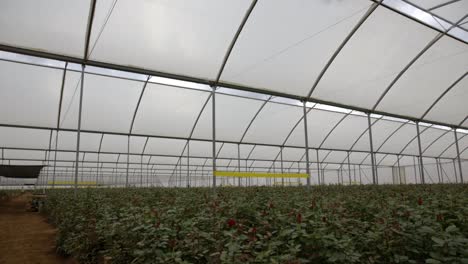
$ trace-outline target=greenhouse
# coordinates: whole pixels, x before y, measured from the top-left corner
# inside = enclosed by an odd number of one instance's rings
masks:
[[[0,3],[0,189],[35,189],[44,192],[60,189],[81,188],[106,191],[108,187],[147,191],[151,187],[209,187],[210,192],[223,187],[287,187],[300,186],[313,188],[328,185],[373,185],[432,184],[457,184],[467,182],[468,168],[468,0],[440,0],[254,1],[206,0],[201,1],[125,0],[45,1],[7,0]],[[164,192],[181,192],[179,188],[167,188]]]

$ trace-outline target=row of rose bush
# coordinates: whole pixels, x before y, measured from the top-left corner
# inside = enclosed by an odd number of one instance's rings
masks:
[[[308,189],[299,187],[219,188],[215,192],[207,188],[174,189],[164,188],[116,189],[79,189],[76,198],[71,190],[49,190],[45,210],[51,222],[58,227],[58,246],[61,253],[75,256],[81,263],[96,263],[99,257],[110,257],[113,263],[346,263],[468,263],[468,185],[401,185],[397,186],[327,186]]]

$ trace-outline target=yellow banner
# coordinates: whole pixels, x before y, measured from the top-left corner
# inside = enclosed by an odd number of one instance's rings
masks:
[[[55,186],[56,185],[73,185],[76,183],[73,181],[55,181]],[[96,182],[94,181],[81,181],[76,184],[80,185],[96,185]],[[54,183],[53,181],[48,181],[48,185],[53,185]]]
[[[252,178],[308,178],[308,174],[304,173],[271,173],[249,172],[243,172],[221,171],[214,171],[214,175],[218,177],[231,177]]]

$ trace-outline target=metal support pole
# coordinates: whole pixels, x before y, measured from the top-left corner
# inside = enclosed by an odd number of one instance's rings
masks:
[[[437,174],[439,183],[441,183],[441,176],[440,172],[439,163],[437,158],[435,158],[436,166],[437,170]]]
[[[462,168],[460,154],[458,138],[458,136],[456,132],[456,129],[454,129],[455,142],[457,154],[458,163],[459,167],[460,183],[464,183]]]
[[[216,87],[212,87],[212,165],[213,169],[212,174],[212,185],[213,191],[216,187],[216,178],[215,174],[216,168],[216,104],[215,100],[216,94],[215,89],[216,91]]]
[[[240,153],[240,144],[237,144],[238,154],[238,172],[241,172],[241,168]],[[238,177],[238,185],[240,188],[241,184],[241,177]]]
[[[456,171],[455,159],[452,160],[453,164],[454,174],[455,178],[455,182],[458,183],[457,170]]]
[[[372,132],[372,128],[370,115],[369,113],[367,114],[368,120],[368,127],[370,144],[371,158],[372,172],[372,176],[373,184],[377,184],[377,179],[375,164],[375,156],[373,146]]]
[[[309,154],[308,133],[307,116],[306,106],[306,102],[304,100],[303,105],[303,116],[304,122],[305,140],[305,145],[306,163],[306,172],[308,176],[307,179],[307,187],[310,187],[310,173]]]
[[[349,181],[349,185],[352,185],[351,172],[350,159],[349,154],[350,156],[349,150],[347,154],[348,164],[348,171]]]
[[[416,160],[414,155],[413,158],[413,166],[414,172],[415,184],[417,184],[417,175],[416,164]]]
[[[361,165],[358,165],[359,177],[359,181],[361,186],[362,184],[362,178],[361,169]]]
[[[52,189],[56,188],[55,187],[56,175],[56,167],[57,157],[58,141],[58,135],[59,131],[57,129],[55,139],[55,144],[54,161],[53,176],[52,185]]]
[[[320,186],[324,181],[323,174],[321,173],[320,166],[319,155],[319,151],[320,150],[316,149],[316,153],[317,167],[317,172],[318,182]],[[321,178],[322,176],[322,180]]]
[[[190,186],[190,140],[188,140],[187,143],[187,188],[191,187]]]
[[[76,154],[75,165],[75,169],[74,190],[74,196],[76,197],[77,192],[78,180],[78,174],[79,168],[78,170],[79,163],[80,143],[81,126],[82,108],[83,95],[84,85],[84,74],[85,66],[83,63],[82,67],[81,76],[80,90],[79,105],[78,118],[77,137]]]
[[[127,142],[127,158],[126,175],[126,180],[125,187],[128,188],[129,182],[129,167],[130,159],[129,161],[130,151],[130,136],[128,136],[127,139],[128,139]]]
[[[401,171],[400,162],[400,157],[401,156],[397,155],[397,161],[398,177],[398,181],[401,185],[401,178],[400,169]]]
[[[141,155],[140,160],[141,158],[140,163],[140,188],[144,187],[143,186],[143,155]]]
[[[421,179],[421,183],[424,184],[425,184],[424,169],[422,153],[422,148],[421,144],[420,135],[419,122],[416,122],[417,136],[418,143],[419,155],[419,164]]]
[[[283,175],[284,171],[283,156],[283,147],[281,147],[280,157],[281,161],[280,166],[281,164],[281,172]],[[284,178],[282,178],[282,187],[284,187]]]

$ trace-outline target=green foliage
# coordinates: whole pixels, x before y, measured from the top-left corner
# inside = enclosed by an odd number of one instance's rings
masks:
[[[52,223],[58,227],[58,246],[62,253],[76,256],[83,263],[95,263],[100,256],[110,256],[113,263],[378,263],[468,263],[468,185],[421,185],[416,186],[338,186],[314,187],[309,190],[299,187],[219,188],[215,195],[211,189],[202,188],[180,189],[159,188],[137,189],[79,189],[75,199],[72,190],[53,190],[48,193],[45,210]]]

